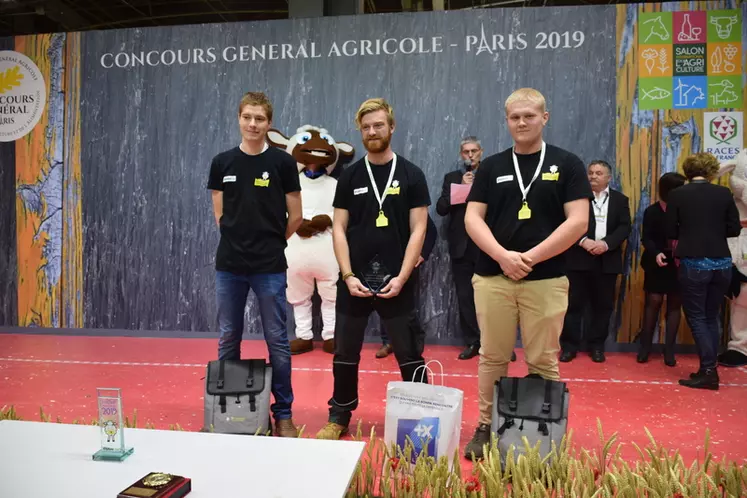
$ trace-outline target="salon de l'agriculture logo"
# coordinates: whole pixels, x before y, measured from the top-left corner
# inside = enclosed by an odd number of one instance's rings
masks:
[[[46,101],[46,86],[42,73],[33,61],[23,54],[13,51],[0,51],[0,142],[8,142],[16,140],[28,134],[38,123],[43,113]]]

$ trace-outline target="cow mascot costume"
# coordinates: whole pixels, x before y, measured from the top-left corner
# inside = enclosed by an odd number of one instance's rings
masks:
[[[719,364],[728,367],[737,367],[747,365],[747,149],[743,149],[736,158],[723,164],[720,169],[719,176],[732,172],[729,182],[739,212],[742,225],[740,236],[728,239],[734,265],[732,276],[732,283],[728,297],[732,298],[731,307],[731,332],[727,350],[719,356]]]
[[[299,229],[289,238],[286,253],[288,268],[287,298],[294,311],[296,339],[290,341],[291,355],[313,351],[312,310],[312,300],[315,284],[321,300],[323,351],[334,354],[336,286],[339,274],[339,269],[334,253],[332,233],[333,201],[338,180],[330,176],[335,168],[351,161],[354,156],[354,149],[350,144],[335,141],[326,129],[306,125],[298,128],[296,134],[288,138],[276,129],[269,129],[268,140],[272,146],[281,148],[294,157],[299,168],[303,213],[303,220]]]

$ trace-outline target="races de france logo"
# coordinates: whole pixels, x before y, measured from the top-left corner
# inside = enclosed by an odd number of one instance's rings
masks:
[[[711,119],[709,127],[710,136],[717,141],[717,145],[726,144],[738,135],[739,131],[737,122],[733,117],[726,115],[720,115]]]
[[[439,435],[439,417],[425,417],[420,419],[399,419],[397,425],[397,436],[396,443],[402,448],[404,448],[408,437],[412,441],[413,447],[413,452],[411,458],[412,463],[415,463],[417,457],[425,448],[429,457],[438,458],[437,451],[437,442]]]
[[[16,140],[28,134],[38,123],[43,113],[46,101],[46,86],[42,73],[33,61],[25,55],[14,51],[0,51],[0,142],[8,142]]]

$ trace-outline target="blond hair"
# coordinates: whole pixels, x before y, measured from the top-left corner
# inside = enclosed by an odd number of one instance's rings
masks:
[[[388,124],[393,127],[395,123],[394,113],[393,109],[389,103],[383,98],[373,98],[365,101],[361,104],[356,114],[355,119],[356,128],[360,130],[362,117],[367,114],[381,110],[385,111],[387,115]]]
[[[709,153],[700,152],[689,156],[685,160],[683,164],[683,171],[687,179],[691,180],[696,177],[701,176],[710,181],[716,177],[720,168],[720,163],[716,157]]]
[[[240,114],[246,105],[255,106],[260,106],[264,109],[269,121],[272,121],[273,113],[273,108],[271,103],[267,96],[262,92],[248,92],[243,95],[240,101],[238,112]]]
[[[540,106],[543,113],[546,111],[546,101],[544,96],[537,90],[530,88],[522,88],[513,92],[505,101],[505,112],[508,113],[509,106],[520,101],[526,101]]]

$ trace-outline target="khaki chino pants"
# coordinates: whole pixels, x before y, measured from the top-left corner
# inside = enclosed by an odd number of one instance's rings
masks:
[[[516,340],[516,329],[520,327],[525,358],[530,374],[538,374],[546,379],[559,380],[558,356],[560,349],[559,341],[568,304],[568,278],[562,277],[532,281],[523,280],[514,281],[504,276],[474,276],[472,281],[475,293],[475,302],[481,342],[478,377],[480,424],[491,424],[494,388],[495,382],[506,375]]]

